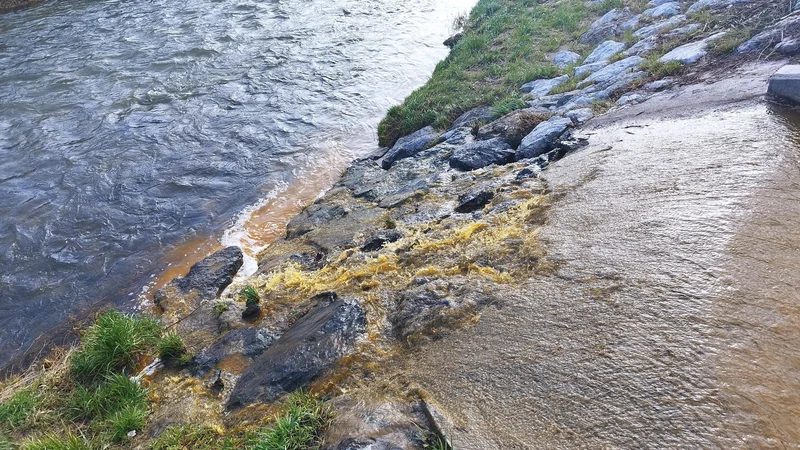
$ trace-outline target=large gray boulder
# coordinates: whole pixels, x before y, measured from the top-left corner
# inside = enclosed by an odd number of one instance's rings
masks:
[[[653,36],[662,32],[673,29],[684,23],[688,18],[684,15],[676,15],[666,20],[650,25],[641,28],[634,32],[634,36],[641,39]]]
[[[523,139],[516,153],[515,159],[518,160],[537,157],[551,150],[555,147],[556,142],[567,130],[573,126],[572,120],[568,118],[558,117],[553,117],[537,126],[532,132]]]
[[[681,10],[680,4],[677,2],[668,2],[653,8],[645,10],[642,14],[653,18],[670,17],[680,14]]]
[[[582,64],[584,65],[596,63],[606,62],[612,58],[615,55],[625,50],[627,44],[618,42],[612,40],[608,40],[598,45],[587,57]]]
[[[437,143],[440,135],[433,127],[428,126],[417,131],[412,134],[399,139],[381,160],[381,166],[385,169],[389,169],[397,161],[402,159],[411,157]]]
[[[800,104],[800,65],[786,65],[779,70],[769,79],[768,95],[781,100],[788,101],[796,104]]]
[[[658,36],[651,36],[640,40],[635,44],[628,49],[623,52],[623,55],[628,56],[645,56],[652,52],[657,47],[658,41]]]
[[[676,48],[659,58],[659,62],[666,63],[673,61],[677,61],[686,65],[694,63],[706,55],[708,48],[708,44],[724,36],[726,32],[721,32],[699,41],[694,42],[683,45]]]
[[[307,387],[320,375],[334,366],[340,358],[352,352],[357,338],[364,333],[366,324],[365,312],[357,302],[338,300],[334,294],[328,294],[327,299],[323,297],[319,304],[296,322],[243,372],[232,392],[227,405],[228,409],[236,409],[257,402],[272,402],[284,393]]]
[[[755,0],[699,0],[688,8],[687,12],[691,13],[705,9],[722,9],[731,6],[750,3]]]
[[[629,7],[622,9],[613,9],[600,18],[595,21],[587,32],[583,34],[579,40],[580,43],[586,45],[596,45],[605,40],[624,34],[625,31],[633,29],[638,26],[639,20],[639,16],[635,15]]]
[[[577,63],[581,56],[577,53],[569,51],[560,51],[554,55],[553,60],[554,64],[561,69],[563,69],[576,63]]]
[[[541,79],[528,82],[521,86],[520,90],[524,93],[529,93],[535,97],[539,97],[548,95],[552,89],[566,82],[571,78],[567,75],[562,75],[562,76],[550,79]]]
[[[594,84],[601,86],[609,85],[615,81],[621,76],[639,67],[645,60],[639,56],[632,56],[613,63],[598,71],[593,73],[587,78],[578,84],[577,88],[582,88]]]
[[[468,171],[485,167],[494,164],[502,165],[513,161],[515,152],[511,148],[507,142],[500,138],[495,138],[485,141],[478,141],[459,147],[454,150],[449,162],[451,167],[459,170]]]
[[[584,64],[575,68],[574,77],[579,78],[585,76],[585,75],[593,73],[609,65],[609,61],[600,61],[602,62],[597,62],[589,64]]]
[[[451,130],[462,127],[471,126],[476,122],[483,123],[490,121],[495,116],[492,108],[488,106],[482,106],[469,110],[457,118],[450,127]],[[446,140],[445,136],[442,137]]]

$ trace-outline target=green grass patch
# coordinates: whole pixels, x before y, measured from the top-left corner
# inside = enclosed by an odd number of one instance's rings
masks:
[[[68,433],[62,436],[54,434],[51,434],[43,438],[33,440],[26,443],[21,446],[21,450],[91,450],[94,448],[84,439],[71,433]]]
[[[171,331],[158,342],[158,350],[159,358],[166,362],[178,362],[182,356],[186,354],[186,347],[182,338],[177,334]]]
[[[143,357],[151,352],[160,338],[162,331],[160,325],[151,319],[126,315],[115,311],[106,311],[98,316],[96,323],[87,330],[82,338],[80,350],[73,355],[70,362],[70,371],[75,380],[83,384],[95,382],[112,373],[129,373],[135,369]]]
[[[381,146],[391,146],[399,138],[428,125],[441,129],[448,127],[459,115],[477,106],[492,105],[499,110],[505,110],[518,103],[513,96],[519,96],[519,86],[531,80],[555,77],[559,72],[549,59],[547,53],[572,44],[587,26],[587,17],[591,14],[582,0],[562,0],[541,4],[533,0],[479,0],[464,27],[464,36],[454,47],[446,59],[438,64],[430,80],[412,94],[401,104],[390,109],[378,128],[379,139]]]
[[[729,54],[736,50],[740,45],[751,37],[751,29],[735,29],[727,32],[723,36],[708,43],[709,52],[713,55],[720,56]]]
[[[245,303],[247,307],[257,306],[261,301],[260,295],[256,289],[252,286],[249,285],[244,287],[241,291],[241,296],[245,299]]]
[[[290,395],[283,409],[283,414],[278,417],[273,425],[261,431],[252,446],[252,450],[312,450],[320,448],[322,435],[327,428],[332,417],[331,407],[313,395],[300,391]]]
[[[640,67],[641,69],[650,73],[654,78],[660,78],[677,74],[683,70],[683,65],[679,61],[661,62],[657,59],[661,56],[653,56],[647,58]]]
[[[0,405],[0,427],[13,430],[26,422],[29,416],[34,412],[40,401],[39,395],[31,388],[22,390],[16,393],[9,399]]]
[[[149,447],[153,450],[182,450],[186,449],[199,450],[230,450],[243,449],[247,448],[247,441],[253,437],[245,436],[228,436],[222,435],[212,428],[195,425],[181,425],[177,426],[171,426],[164,431]]]
[[[220,317],[224,312],[229,310],[229,307],[227,303],[223,302],[217,302],[214,306],[212,312],[213,316],[216,317]]]

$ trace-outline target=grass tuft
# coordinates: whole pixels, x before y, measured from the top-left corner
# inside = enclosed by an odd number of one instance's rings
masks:
[[[81,383],[91,383],[99,380],[111,373],[124,373],[134,370],[142,358],[148,354],[160,337],[161,329],[157,322],[147,318],[130,316],[114,311],[106,311],[98,316],[96,323],[87,330],[82,338],[81,349],[72,356],[70,363],[70,370],[74,378]]]
[[[33,389],[25,389],[18,392],[5,402],[0,405],[0,427],[10,429],[14,429],[23,424],[34,411],[40,402],[40,398]]]
[[[145,426],[148,410],[140,405],[126,407],[114,413],[107,421],[106,427],[110,430],[111,440],[115,442],[120,442],[129,439],[128,434],[133,431],[141,431]]]
[[[68,432],[66,435],[62,436],[51,434],[43,438],[30,441],[22,445],[22,450],[92,450],[92,447],[82,438]]]
[[[241,294],[245,301],[247,307],[251,307],[256,306],[260,303],[260,295],[256,289],[252,286],[248,285],[241,290]]]
[[[158,354],[162,361],[169,362],[177,362],[186,352],[186,347],[182,338],[177,333],[171,332],[161,339],[158,344]]]
[[[299,391],[290,395],[284,409],[284,413],[276,419],[274,425],[263,430],[255,441],[252,450],[312,450],[320,448],[322,434],[329,424],[332,417],[331,407],[311,394]]]
[[[708,43],[709,52],[713,55],[720,56],[729,54],[736,50],[740,45],[751,37],[751,30],[742,28],[731,30],[721,37]]]
[[[645,71],[650,73],[653,77],[660,78],[667,76],[674,75],[680,72],[683,68],[682,63],[678,61],[662,62],[658,60],[659,56],[654,56],[646,59],[642,64],[640,68]]]

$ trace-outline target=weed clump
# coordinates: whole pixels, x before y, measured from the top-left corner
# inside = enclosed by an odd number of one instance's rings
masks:
[[[25,389],[18,392],[7,401],[0,404],[0,426],[7,428],[13,429],[18,427],[24,423],[31,413],[32,414],[39,403],[40,399],[33,389]]]
[[[30,441],[22,445],[22,450],[91,450],[92,448],[85,439],[68,432],[66,435],[62,436],[51,434],[43,438]]]
[[[321,442],[322,435],[332,419],[332,412],[330,406],[310,393],[299,391],[290,395],[281,415],[277,418],[272,426],[262,430],[252,446],[252,450],[299,450],[318,449]]]
[[[186,354],[186,347],[182,338],[178,334],[171,332],[161,339],[158,344],[158,353],[160,359],[166,362],[176,362],[183,356]]]
[[[248,285],[241,290],[241,294],[245,301],[246,307],[250,308],[259,305],[261,299],[260,295],[256,289],[252,286]]]

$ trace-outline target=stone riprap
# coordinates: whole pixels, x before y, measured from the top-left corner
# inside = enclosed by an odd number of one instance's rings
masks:
[[[580,55],[577,53],[569,51],[560,51],[553,56],[553,62],[558,68],[563,69],[576,63],[580,60]]]
[[[709,43],[721,38],[725,35],[725,32],[720,32],[705,39],[680,46],[676,48],[659,58],[659,62],[666,63],[674,61],[677,61],[683,64],[692,64],[704,57],[707,53]]]
[[[535,97],[539,97],[548,95],[552,89],[566,82],[570,79],[569,75],[564,75],[551,79],[542,79],[536,80],[526,83],[519,88],[523,93],[527,93]]]

